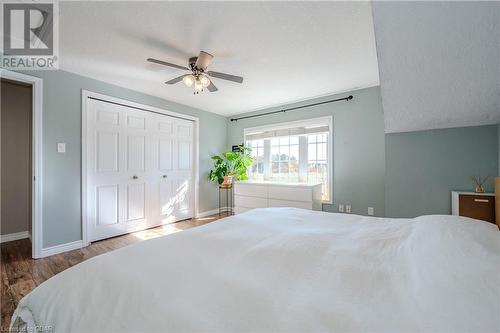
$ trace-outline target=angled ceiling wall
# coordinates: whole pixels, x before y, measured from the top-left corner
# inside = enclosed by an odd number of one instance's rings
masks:
[[[458,127],[500,123],[500,2],[380,2],[376,1],[372,3],[385,123],[385,129],[387,133],[439,128]]]

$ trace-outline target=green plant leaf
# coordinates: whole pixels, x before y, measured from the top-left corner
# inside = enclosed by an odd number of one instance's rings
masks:
[[[220,155],[215,155],[210,158],[214,161],[214,169],[209,172],[209,180],[216,182],[220,184],[223,182],[225,176],[229,175],[234,176],[236,180],[244,180],[248,179],[247,168],[251,166],[253,162],[253,158],[250,154],[251,149],[243,146],[239,146],[239,151],[228,151],[224,152]]]

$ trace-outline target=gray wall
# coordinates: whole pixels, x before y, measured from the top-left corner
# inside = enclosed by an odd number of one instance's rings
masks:
[[[31,139],[32,87],[13,83],[2,80],[1,85],[1,165],[1,217],[0,234],[2,235],[26,231],[30,230],[31,223]]]
[[[379,86],[347,93],[312,100],[302,103],[290,104],[246,114],[247,115],[265,112],[322,101],[329,99],[346,96],[351,94],[355,97],[352,101],[327,104],[279,114],[243,120],[228,123],[228,147],[234,144],[241,144],[243,140],[243,134],[244,128],[268,124],[332,115],[333,119],[333,205],[323,205],[323,211],[337,211],[338,204],[351,204],[354,213],[366,215],[368,206],[375,208],[375,215],[384,217],[385,202],[384,187],[385,169],[385,156],[384,125]]]
[[[386,216],[391,217],[412,217],[424,214],[451,214],[450,190],[474,190],[471,175],[489,175],[486,190],[493,191],[493,182],[492,178],[498,170],[498,134],[496,125],[436,130],[391,134],[386,134]]]
[[[497,131],[498,143],[498,169],[497,176],[500,176],[500,124],[499,122]]]
[[[81,240],[81,90],[84,89],[193,116],[200,117],[200,153],[199,157],[200,173],[200,199],[199,208],[201,212],[217,208],[216,187],[207,181],[207,176],[210,166],[210,156],[223,150],[226,146],[226,118],[215,114],[206,112],[151,96],[64,71],[34,71],[27,74],[42,78],[44,87],[43,144],[43,246],[46,247]],[[61,154],[56,152],[56,142],[67,142],[67,153]]]
[[[81,239],[81,90],[84,89],[194,116],[200,117],[200,212],[217,208],[217,196],[216,187],[206,179],[212,163],[209,157],[243,141],[243,128],[269,124],[332,115],[334,124],[333,145],[333,205],[324,205],[323,210],[336,211],[339,203],[351,204],[354,213],[365,214],[368,206],[375,207],[375,216],[404,216],[449,212],[449,190],[454,189],[471,189],[470,176],[474,174],[485,174],[494,175],[498,170],[499,141],[497,132],[500,125],[472,128],[441,130],[385,135],[379,86],[352,92],[355,100],[318,106],[276,115],[232,122],[227,118],[64,71],[38,71],[27,73],[44,79],[43,156],[44,161],[43,216],[44,220],[43,247],[67,243]],[[348,94],[341,94],[283,106],[287,107],[325,100]],[[67,152],[61,155],[56,152],[56,142],[67,142]],[[252,114],[275,110],[279,108],[269,108]]]

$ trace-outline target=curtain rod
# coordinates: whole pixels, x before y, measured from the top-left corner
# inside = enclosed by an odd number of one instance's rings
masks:
[[[353,99],[353,95],[349,95],[349,96],[342,98],[325,101],[311,104],[284,109],[270,112],[253,115],[236,118],[231,118],[230,120],[231,122],[240,120],[269,115],[279,113],[285,113],[285,112],[303,108],[320,105],[334,102],[343,101],[348,101]]]

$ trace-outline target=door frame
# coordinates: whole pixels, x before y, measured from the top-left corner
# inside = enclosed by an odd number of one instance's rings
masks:
[[[32,258],[41,258],[43,249],[43,206],[42,179],[43,161],[42,157],[43,141],[43,130],[42,126],[43,112],[43,79],[22,73],[1,69],[0,72],[0,78],[11,80],[32,85],[32,183],[32,188],[31,192],[32,200],[32,213],[31,222],[32,226],[31,231],[32,253]]]
[[[167,116],[193,121],[194,133],[193,143],[194,147],[192,151],[193,157],[193,175],[194,183],[193,208],[194,206],[193,218],[199,215],[199,125],[199,118],[148,105],[142,104],[111,96],[82,89],[82,98],[81,102],[82,112],[82,139],[81,154],[82,204],[82,240],[83,246],[89,245],[88,228],[87,199],[87,146],[87,115],[89,107],[87,101],[91,98],[106,101],[140,109],[146,111],[163,114]]]

